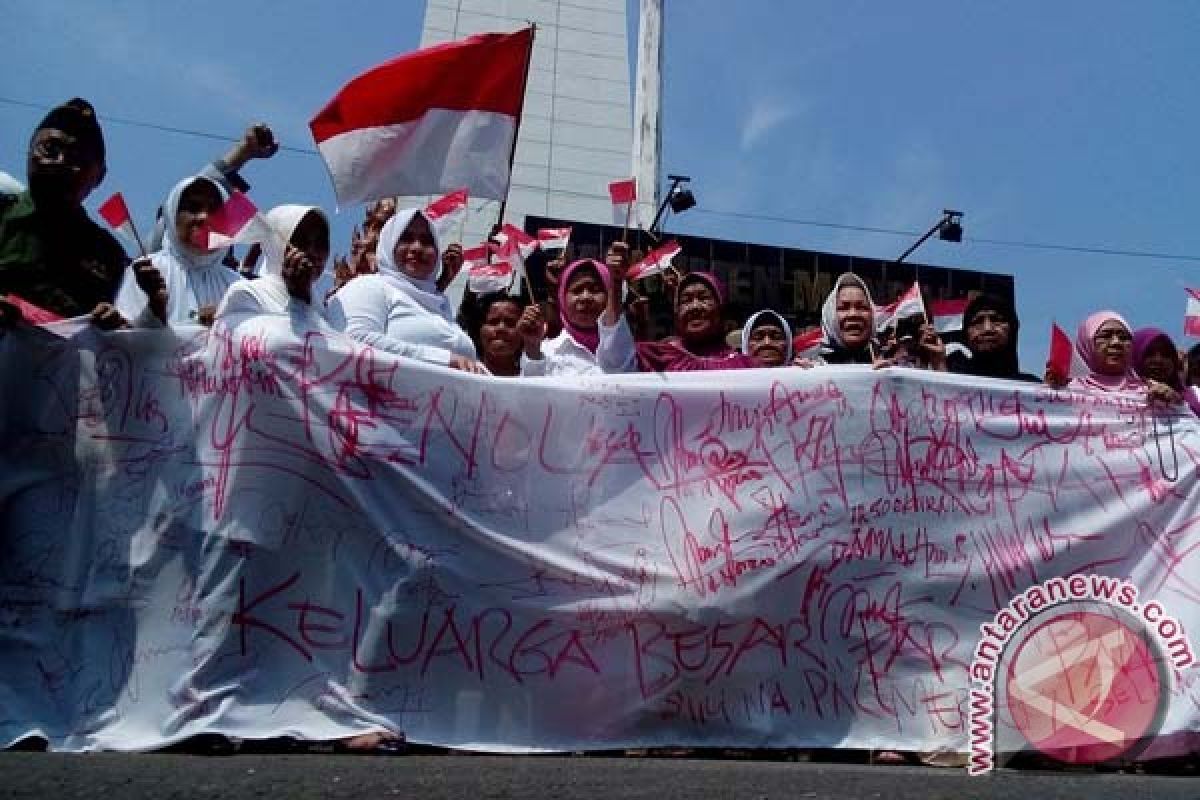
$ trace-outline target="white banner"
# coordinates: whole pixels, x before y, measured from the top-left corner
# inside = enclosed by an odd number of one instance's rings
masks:
[[[418,742],[502,752],[659,746],[834,747],[967,751],[968,673],[981,628],[1020,591],[1050,578],[1086,572],[1127,578],[1191,630],[1200,629],[1199,426],[1194,419],[1148,413],[1136,398],[1101,397],[921,372],[848,367],[566,379],[486,379],[400,360],[282,316],[207,331],[84,333],[65,340],[25,329],[0,341],[0,543],[0,745],[36,732],[63,750],[155,748],[204,731],[249,738],[288,735],[328,740],[386,726]],[[1159,731],[1200,730],[1200,683],[1185,669],[1171,685]]]

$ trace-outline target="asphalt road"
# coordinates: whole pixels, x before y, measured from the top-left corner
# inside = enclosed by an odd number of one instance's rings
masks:
[[[797,798],[816,800],[826,798],[1001,798],[1005,800],[1040,800],[1044,798],[1200,798],[1200,778],[1113,774],[1000,771],[984,778],[971,778],[962,770],[837,764],[655,758],[448,756],[255,755],[215,756],[101,754],[85,755],[0,752],[0,796],[18,798],[246,798],[375,798],[410,797],[432,800],[443,798],[566,798],[601,797],[609,799],[690,797],[750,799]]]

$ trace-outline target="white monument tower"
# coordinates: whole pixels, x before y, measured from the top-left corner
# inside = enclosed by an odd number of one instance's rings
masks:
[[[537,31],[504,220],[522,226],[526,214],[595,223],[610,223],[613,217],[607,187],[611,181],[634,176],[638,179],[639,217],[648,226],[656,206],[660,145],[659,122],[661,27],[661,0],[643,0],[641,6],[636,127],[631,105],[628,29],[625,0],[428,0],[421,46],[456,40],[481,32],[509,32],[536,22]],[[469,247],[485,239],[496,219],[499,203],[473,200],[462,242]]]
[[[646,228],[652,223],[660,198],[661,108],[663,32],[662,26],[663,0],[641,0],[638,33],[638,49],[632,159],[633,174],[637,179],[639,196],[638,209],[640,222]]]

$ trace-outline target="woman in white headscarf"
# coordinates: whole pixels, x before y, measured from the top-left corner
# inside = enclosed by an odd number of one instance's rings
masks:
[[[821,322],[823,336],[821,348],[815,360],[817,365],[873,364],[875,360],[873,342],[875,330],[875,318],[874,305],[867,285],[860,277],[852,273],[844,273],[837,278],[835,285],[823,304]]]
[[[770,309],[765,309],[754,313],[747,320],[742,330],[741,345],[743,354],[757,358],[762,365],[768,367],[791,366],[793,359],[793,341],[791,327],[783,316]]]
[[[397,210],[380,232],[376,253],[377,273],[358,277],[348,283],[331,299],[327,313],[331,324],[365,344],[403,356],[474,373],[486,374],[486,369],[477,360],[475,348],[468,334],[456,324],[450,301],[437,287],[441,250],[435,229],[419,209]]]
[[[293,314],[308,318],[315,323],[324,322],[324,316],[319,305],[313,305],[311,288],[323,272],[330,253],[330,227],[326,216],[317,206],[281,205],[265,214],[269,236],[262,244],[263,253],[259,279],[239,280],[229,288],[216,316],[219,320],[240,314]]]
[[[162,276],[167,296],[165,319],[161,321],[151,312],[148,297],[136,282],[135,271],[144,260],[135,261],[127,270],[116,300],[116,307],[123,317],[139,327],[155,326],[164,323],[171,326],[208,322],[228,289],[240,276],[222,263],[226,248],[210,250],[198,243],[209,218],[227,199],[227,192],[209,178],[193,176],[180,181],[170,192],[164,204],[166,225],[162,249],[149,256],[148,260]]]

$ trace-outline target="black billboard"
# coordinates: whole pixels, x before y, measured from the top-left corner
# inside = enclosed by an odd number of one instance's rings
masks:
[[[673,262],[683,271],[712,271],[725,281],[728,291],[728,315],[739,323],[755,311],[770,308],[786,316],[796,331],[819,323],[820,309],[838,274],[851,271],[862,277],[869,286],[876,304],[885,304],[900,296],[918,277],[927,301],[968,296],[984,291],[1014,300],[1013,276],[975,270],[939,267],[908,262],[898,263],[841,254],[682,235],[666,234],[663,238],[676,240],[683,249]],[[619,227],[527,215],[524,229],[533,235],[540,228],[572,227],[571,258],[602,258],[610,243],[621,239],[624,231]],[[646,281],[659,336],[669,332],[670,313],[657,278]],[[635,261],[647,250],[658,245],[647,233],[630,229],[627,241],[635,251]]]

